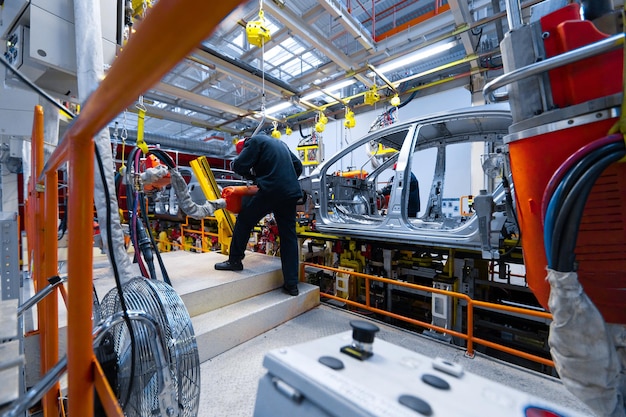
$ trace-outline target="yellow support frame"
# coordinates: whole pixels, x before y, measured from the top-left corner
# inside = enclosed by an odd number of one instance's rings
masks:
[[[190,165],[194,173],[205,196],[209,200],[213,200],[221,198],[221,193],[214,176],[207,161],[206,157],[202,156],[194,160],[190,161]],[[218,240],[223,254],[228,254],[234,229],[235,217],[232,213],[225,209],[215,211],[215,217],[218,222]]]

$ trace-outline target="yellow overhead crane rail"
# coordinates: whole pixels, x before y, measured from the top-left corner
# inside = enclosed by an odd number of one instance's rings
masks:
[[[202,156],[194,160],[190,161],[190,165],[207,200],[215,200],[221,198],[221,192],[208,163],[206,157]],[[230,212],[225,209],[215,210],[214,215],[218,222],[218,240],[223,254],[228,254],[233,233],[235,220],[235,216]]]

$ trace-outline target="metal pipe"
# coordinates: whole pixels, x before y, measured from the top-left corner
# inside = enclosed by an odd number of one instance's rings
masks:
[[[57,276],[55,280],[39,291],[20,306],[19,305],[17,313],[19,318],[22,314],[26,311],[31,308],[40,301],[53,291],[57,286],[67,281],[67,277],[62,278]]]
[[[49,391],[59,380],[67,368],[67,356],[64,356],[57,364],[52,367],[48,373],[43,376],[36,384],[23,395],[18,398],[3,415],[3,417],[23,417],[29,408],[43,397],[45,393]]]
[[[33,248],[33,280],[36,284],[37,291],[47,285],[46,278],[47,243],[46,238],[46,197],[43,193],[44,189],[38,182],[38,177],[44,167],[44,136],[45,132],[44,119],[44,111],[42,106],[36,106],[34,117],[32,139],[32,151],[31,176],[30,180],[34,187],[30,196],[31,204],[34,204],[33,232],[35,236],[28,236],[35,241]],[[37,309],[38,326],[40,337],[39,343],[41,352],[40,371],[42,375],[46,374],[58,359],[58,304],[51,298],[42,299],[42,305]],[[58,384],[57,389],[45,393],[42,402],[44,417],[58,415]],[[56,232],[57,226],[55,221],[53,238],[56,238]],[[56,261],[54,270],[56,275]],[[55,199],[55,205],[59,200]],[[52,250],[56,253],[56,247]]]
[[[494,91],[509,84],[513,83],[532,76],[538,75],[544,72],[594,56],[610,51],[619,47],[623,46],[625,34],[622,33],[579,48],[515,70],[498,77],[489,82],[483,89],[483,94],[487,100],[494,102],[508,100],[508,94],[499,96],[494,96]]]
[[[46,174],[44,202],[44,229],[43,240],[43,251],[45,255],[41,266],[42,272],[42,281],[47,277],[55,276],[58,272],[58,252],[56,231],[58,226],[58,171],[48,171]],[[45,341],[46,351],[44,368],[46,372],[57,363],[59,356],[59,341],[58,294],[54,290],[49,296],[42,300],[41,309],[46,317]],[[44,410],[48,411],[47,416],[54,416],[59,414],[59,407],[60,385],[58,381],[43,398]]]
[[[230,154],[234,147],[231,145],[218,145],[214,143],[197,140],[186,140],[171,136],[148,132],[144,132],[144,140],[150,144],[158,145],[162,149],[182,152],[195,153],[199,155],[203,155],[209,157],[223,158]],[[137,130],[127,130],[126,146],[135,146],[137,138]],[[112,130],[115,128],[108,128]]]
[[[521,7],[520,0],[505,0],[506,9],[507,13],[507,18],[509,29],[509,31],[513,31],[520,28],[523,24],[521,12]]]

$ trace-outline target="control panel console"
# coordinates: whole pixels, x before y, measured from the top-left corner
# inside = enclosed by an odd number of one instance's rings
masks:
[[[263,358],[267,374],[259,381],[254,417],[347,417],[402,417],[431,416],[500,417],[504,416],[537,417],[576,417],[584,415],[465,371],[460,365],[440,358],[434,359],[381,340],[373,340],[378,327],[366,321],[352,320],[353,330],[298,345],[272,350]]]

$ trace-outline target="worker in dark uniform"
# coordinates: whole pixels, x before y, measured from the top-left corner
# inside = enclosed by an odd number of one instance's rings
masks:
[[[293,296],[298,295],[299,254],[296,231],[296,205],[303,195],[298,180],[303,168],[299,159],[289,149],[285,143],[264,134],[258,134],[237,144],[239,155],[232,163],[232,169],[237,173],[255,182],[259,189],[242,207],[236,221],[227,261],[215,264],[215,269],[224,270],[239,271],[243,269],[242,259],[253,227],[267,214],[273,213],[278,227],[282,269],[284,282],[283,291]]]
[[[409,198],[407,210],[407,216],[411,218],[417,217],[417,213],[419,212],[420,208],[419,185],[418,181],[415,175],[411,171],[410,175],[409,194]],[[390,196],[394,177],[392,176],[389,181],[389,184],[381,189],[380,191],[383,196]],[[394,172],[396,170],[397,164],[394,164],[393,168]]]

